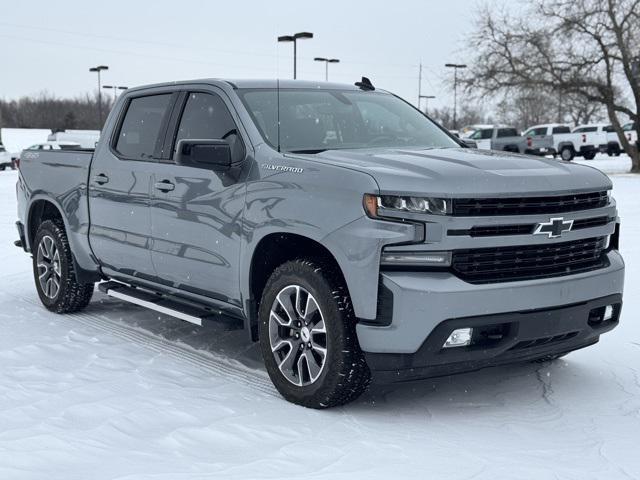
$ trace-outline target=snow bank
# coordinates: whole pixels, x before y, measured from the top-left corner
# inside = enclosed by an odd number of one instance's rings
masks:
[[[0,131],[0,138],[6,150],[15,156],[19,155],[21,151],[36,143],[46,142],[48,137],[51,133],[51,129],[33,129],[11,128],[2,128]]]

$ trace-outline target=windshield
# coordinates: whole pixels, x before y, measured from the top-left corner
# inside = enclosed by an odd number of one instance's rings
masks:
[[[240,89],[238,93],[266,142],[276,149],[279,143],[281,151],[292,152],[313,153],[330,149],[414,147],[427,148],[447,148],[460,146],[425,116],[404,101],[390,94],[379,92],[352,90],[286,89],[269,89]],[[278,119],[280,123],[280,134],[278,139]],[[278,96],[280,109],[278,113]]]

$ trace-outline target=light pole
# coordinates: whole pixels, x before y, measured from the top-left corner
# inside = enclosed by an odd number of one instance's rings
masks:
[[[446,63],[445,67],[454,69],[454,104],[453,125],[453,129],[456,130],[457,128],[457,73],[458,69],[463,69],[468,67],[464,64],[458,64]]]
[[[418,100],[423,99],[425,100],[425,109],[424,113],[427,114],[428,114],[428,100],[431,99],[435,99],[436,97],[432,95],[420,95]],[[419,110],[420,108],[420,102],[419,104]]]
[[[129,88],[127,87],[121,86],[117,86],[105,85],[101,87],[104,89],[113,89],[114,103],[117,98],[117,90],[125,90]]]
[[[309,32],[300,32],[293,35],[278,36],[278,42],[293,42],[293,46],[294,50],[293,55],[293,78],[296,79],[297,77],[297,39],[309,39],[313,38],[313,33]]]
[[[338,59],[332,58],[316,57],[315,56],[314,61],[323,62],[325,62],[325,81],[329,82],[328,81],[328,67],[329,63],[338,63],[341,61]]]
[[[101,71],[108,70],[109,67],[104,65],[98,65],[100,66],[90,68],[89,71],[92,72],[96,72],[98,77],[98,103],[99,123],[99,127],[102,128],[102,114],[101,91]]]

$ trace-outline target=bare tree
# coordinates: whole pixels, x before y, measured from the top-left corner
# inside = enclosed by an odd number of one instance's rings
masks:
[[[533,0],[530,9],[519,16],[493,11],[486,6],[481,12],[477,28],[470,40],[478,53],[465,79],[467,88],[485,94],[535,88],[550,92],[557,92],[558,98],[582,102],[586,107],[577,119],[591,117],[590,105],[604,108],[622,146],[632,159],[632,172],[640,174],[640,155],[638,144],[632,145],[623,132],[620,116],[626,116],[635,122],[636,131],[640,134],[639,110],[640,106],[640,78],[637,65],[638,57],[633,57],[640,43],[640,0]]]
[[[97,95],[88,95],[71,99],[57,98],[47,92],[43,92],[36,97],[25,97],[12,101],[0,100],[0,127],[27,128],[49,128],[55,131],[67,129],[100,129],[103,125],[99,125]],[[111,98],[102,98],[103,111],[108,111],[112,106]]]
[[[460,109],[457,116],[457,120],[458,126],[463,126],[475,124],[487,123],[486,117],[482,111],[482,110],[471,104],[463,104]],[[453,128],[453,109],[449,107],[448,107],[430,109],[429,116],[437,121],[446,128],[451,129]]]

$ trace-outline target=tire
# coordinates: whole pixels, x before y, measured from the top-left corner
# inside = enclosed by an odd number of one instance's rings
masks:
[[[595,152],[585,152],[583,155],[584,159],[587,160],[592,160],[595,158],[596,154]]]
[[[85,308],[90,302],[94,289],[94,283],[85,284],[77,283],[71,251],[62,220],[46,220],[39,226],[33,244],[33,267],[34,279],[39,297],[44,306],[49,310],[59,314],[77,312]]]
[[[284,263],[273,272],[266,284],[259,307],[259,335],[262,354],[267,371],[275,387],[286,400],[308,408],[323,409],[346,404],[356,399],[366,390],[370,381],[370,372],[358,343],[355,328],[355,318],[347,290],[339,274],[332,268],[311,260],[296,260]]]
[[[621,152],[620,147],[616,144],[610,144],[607,150],[607,154],[610,156],[620,156]]]
[[[563,147],[560,152],[560,156],[562,160],[567,161],[572,161],[575,156],[575,153],[572,147]]]

